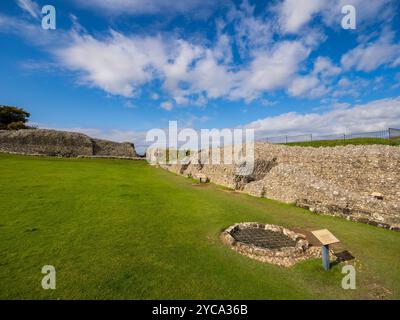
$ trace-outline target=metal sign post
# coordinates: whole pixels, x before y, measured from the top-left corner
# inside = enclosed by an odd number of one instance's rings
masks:
[[[321,242],[322,246],[321,248],[322,252],[322,263],[325,270],[329,270],[330,268],[329,249],[329,245],[340,242],[330,231],[326,229],[321,229],[323,230],[312,231],[312,234]]]
[[[325,270],[329,270],[330,268],[329,250],[329,245],[324,245],[321,247],[322,251],[322,263]]]

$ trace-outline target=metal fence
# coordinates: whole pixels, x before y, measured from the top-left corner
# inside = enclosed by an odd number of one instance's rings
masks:
[[[307,142],[327,140],[347,140],[359,138],[370,138],[391,139],[400,137],[400,129],[390,128],[385,130],[370,132],[361,132],[357,133],[321,135],[316,134],[290,135],[285,135],[269,137],[263,138],[258,140],[272,143],[284,143],[303,142]]]
[[[400,129],[390,128],[388,129],[389,133],[389,139],[396,138],[400,137]]]

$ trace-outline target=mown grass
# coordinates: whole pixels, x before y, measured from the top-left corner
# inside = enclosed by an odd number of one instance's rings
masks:
[[[400,138],[387,139],[379,138],[356,138],[352,139],[343,140],[345,139],[331,140],[312,141],[300,142],[290,142],[285,145],[293,146],[316,147],[331,147],[347,145],[383,145],[400,146]]]
[[[193,186],[193,181],[150,166],[145,161],[133,161],[94,159],[69,159],[0,155],[0,299],[331,299],[376,298],[383,292],[386,298],[400,298],[400,233],[331,217],[316,215],[291,205],[235,193],[211,184],[204,187]],[[291,268],[283,268],[254,261],[238,254],[221,244],[218,235],[223,228],[241,221],[256,221],[306,229],[329,228],[342,242],[335,250],[347,249],[355,256],[357,260],[349,261],[357,268],[357,290],[345,290],[341,289],[341,263],[328,272],[323,271],[319,259],[305,261]],[[43,290],[41,286],[41,267],[48,264],[54,265],[57,271],[57,290]]]

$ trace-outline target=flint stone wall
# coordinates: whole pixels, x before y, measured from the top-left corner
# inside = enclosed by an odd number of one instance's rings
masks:
[[[104,156],[127,157],[137,157],[135,149],[133,144],[128,142],[118,143],[112,141],[96,139],[92,139],[93,145],[93,155]]]
[[[228,165],[197,164],[198,153],[185,160],[190,164],[182,165],[161,165],[166,169],[187,176],[195,177],[200,173],[205,175],[212,182],[259,197],[264,197],[289,203],[293,203],[316,213],[339,216],[348,219],[400,231],[400,148],[395,146],[375,145],[346,146],[313,148],[309,147],[296,147],[263,143],[254,143],[254,172],[247,176],[241,176],[237,174],[240,170],[240,165],[236,164]],[[221,149],[221,158],[223,158],[223,149]]]
[[[64,156],[62,157],[95,156],[126,157],[137,157],[134,146],[132,143],[119,143],[105,140],[93,139],[82,133],[40,129],[28,130],[13,131],[0,130],[0,152],[6,152],[33,155]]]

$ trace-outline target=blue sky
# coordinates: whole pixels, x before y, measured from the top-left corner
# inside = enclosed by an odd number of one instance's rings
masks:
[[[177,120],[180,127],[209,128],[252,127],[261,135],[380,130],[389,127],[400,127],[400,2],[387,0],[297,0],[269,1],[153,0],[77,1],[6,0],[0,2],[0,104],[20,106],[32,112],[31,121],[41,127],[81,131],[94,136],[116,140],[140,140],[147,129],[167,127],[169,120]],[[42,30],[41,25],[41,7],[47,4],[55,5],[57,15],[57,30]],[[357,25],[355,31],[341,28],[342,7],[349,4],[356,8]]]

